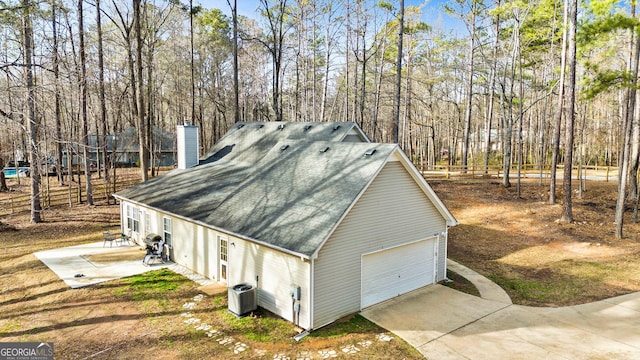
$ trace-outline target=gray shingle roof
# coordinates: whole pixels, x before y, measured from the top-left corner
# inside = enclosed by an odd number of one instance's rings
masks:
[[[324,141],[350,141],[354,138],[358,138],[362,142],[370,142],[355,123],[351,122],[241,122],[234,125],[213,147],[201,160],[199,164],[204,164],[222,160],[227,161],[233,160],[253,163],[260,159],[255,157],[264,156],[270,148],[280,141],[287,140]]]
[[[318,250],[353,203],[377,174],[397,147],[393,144],[358,143],[329,141],[313,141],[321,136],[303,140],[292,139],[290,134],[283,139],[279,135],[263,136],[279,130],[266,129],[262,137],[256,135],[250,127],[242,136],[239,132],[224,137],[201,165],[185,170],[177,170],[120,192],[116,196],[146,205],[153,208],[290,252],[310,257]],[[376,150],[373,155],[365,155],[371,148]],[[241,130],[254,124],[249,124],[236,130]]]

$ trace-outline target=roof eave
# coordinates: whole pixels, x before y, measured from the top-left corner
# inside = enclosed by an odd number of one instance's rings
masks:
[[[255,243],[260,245],[304,259],[309,260],[314,256],[297,252],[284,248],[241,234],[219,227],[196,220],[177,214],[136,201],[116,194],[112,194],[113,197],[119,200],[128,202],[154,210],[158,212],[166,214],[204,227],[236,237],[240,239]]]

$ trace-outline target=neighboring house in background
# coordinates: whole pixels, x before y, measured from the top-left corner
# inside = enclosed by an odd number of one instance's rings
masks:
[[[111,134],[106,136],[107,144],[106,148],[110,161],[120,167],[125,167],[138,166],[139,156],[139,145],[137,131],[135,127],[129,127],[118,135]],[[175,166],[176,140],[175,134],[154,126],[152,131],[153,137],[152,142],[153,146],[152,150],[153,162],[154,166]],[[101,162],[102,146],[102,139],[96,139],[96,135],[89,135],[88,141],[89,145],[89,159],[96,164]],[[82,152],[77,144],[74,144],[73,149],[74,155],[73,160],[73,164],[82,164]],[[63,167],[68,167],[67,152],[68,148],[63,148]]]
[[[448,227],[458,223],[397,144],[371,143],[355,123],[237,123],[201,161],[189,153],[197,152],[197,143],[189,148],[190,141],[178,139],[178,169],[115,194],[121,205],[122,232],[132,231],[133,237],[139,244],[148,233],[158,233],[170,244],[172,260],[196,272],[230,286],[247,282],[257,287],[258,305],[306,329],[316,329],[347,315],[396,296],[445,279]],[[178,134],[187,139],[198,131],[195,127],[179,127]]]

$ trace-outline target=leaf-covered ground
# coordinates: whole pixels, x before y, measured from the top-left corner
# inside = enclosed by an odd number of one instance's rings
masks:
[[[461,224],[450,229],[448,256],[478,271],[494,280],[507,291],[515,303],[538,306],[560,306],[584,303],[640,290],[640,225],[633,223],[631,212],[625,219],[625,239],[616,241],[614,234],[614,218],[617,184],[613,182],[588,182],[582,198],[574,193],[573,202],[574,223],[568,224],[560,223],[562,192],[558,194],[559,204],[548,205],[549,184],[540,185],[538,180],[523,181],[520,200],[516,196],[516,187],[504,188],[499,182],[484,180],[437,181],[429,182]]]

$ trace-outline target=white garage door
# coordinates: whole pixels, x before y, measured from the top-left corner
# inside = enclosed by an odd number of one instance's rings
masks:
[[[364,308],[383,301],[433,283],[435,278],[435,253],[436,239],[430,239],[424,241],[380,251],[362,256],[362,282],[361,307]]]

